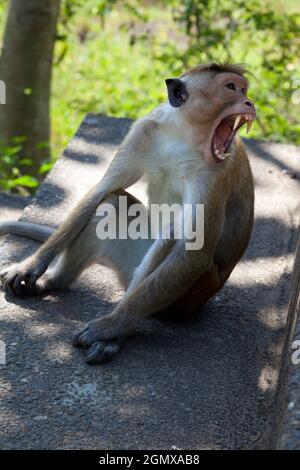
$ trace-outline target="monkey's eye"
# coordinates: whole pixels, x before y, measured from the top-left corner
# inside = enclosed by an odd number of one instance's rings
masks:
[[[236,90],[236,87],[234,83],[229,83],[224,86],[232,90]]]

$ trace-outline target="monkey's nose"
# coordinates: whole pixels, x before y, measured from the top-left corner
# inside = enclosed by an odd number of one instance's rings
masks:
[[[251,107],[254,108],[254,106],[250,101],[246,101],[245,103],[246,105]]]

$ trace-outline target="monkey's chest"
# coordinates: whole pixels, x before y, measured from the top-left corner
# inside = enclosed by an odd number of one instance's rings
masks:
[[[164,158],[155,162],[155,166],[151,168],[148,174],[148,188],[149,202],[160,204],[165,203],[170,204],[177,203],[181,204],[182,202],[184,187],[188,177],[185,167],[181,162],[182,161],[172,158]]]
[[[181,204],[184,188],[184,179],[173,172],[166,170],[160,170],[156,169],[158,170],[149,174],[148,179],[148,192],[149,202],[159,204],[165,203],[170,204],[177,203]]]
[[[154,203],[166,203],[170,204],[177,203],[181,204],[185,185],[191,175],[193,175],[193,162],[197,161],[197,156],[191,154],[191,150],[185,141],[172,134],[167,136],[164,135],[157,139],[155,156],[148,168],[148,188],[149,202]]]

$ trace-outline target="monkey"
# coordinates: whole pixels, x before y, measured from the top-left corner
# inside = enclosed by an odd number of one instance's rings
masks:
[[[91,321],[73,336],[73,346],[86,349],[86,362],[90,364],[104,362],[119,352],[124,339],[135,331],[140,320],[157,314],[162,318],[189,318],[222,288],[248,245],[252,229],[254,209],[254,184],[248,156],[237,131],[246,123],[248,133],[256,116],[255,106],[248,98],[248,72],[242,65],[212,63],[193,67],[178,78],[166,79],[167,99],[149,114],[136,121],[121,144],[101,181],[89,191],[57,230],[24,222],[5,222],[0,224],[0,233],[13,233],[43,242],[34,254],[20,263],[4,268],[0,276],[5,293],[20,296],[44,294],[54,289],[65,289],[91,264],[97,262],[113,268],[124,288],[124,295],[111,313]],[[200,250],[187,250],[184,239],[158,236],[153,239],[99,239],[95,233],[100,219],[98,211],[107,202],[119,211],[119,196],[126,197],[130,208],[139,201],[126,190],[142,177],[146,178],[149,202],[146,211],[150,211],[151,204],[204,204],[204,244]]]

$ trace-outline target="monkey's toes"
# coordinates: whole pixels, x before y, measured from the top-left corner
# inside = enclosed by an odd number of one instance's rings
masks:
[[[101,336],[99,331],[93,327],[92,323],[86,325],[83,329],[73,336],[72,342],[73,346],[86,349],[88,348],[98,341],[102,341],[103,338],[99,337]]]
[[[86,357],[86,362],[89,364],[98,364],[109,361],[114,356],[119,352],[120,348],[120,342],[117,340],[112,340],[114,341],[104,342],[100,341],[93,344],[88,350]]]
[[[119,352],[121,345],[121,339],[115,339],[111,340],[103,341],[99,339],[99,332],[94,329],[92,323],[87,325],[80,331],[73,336],[72,342],[73,346],[81,348],[88,349],[86,357],[86,362],[89,364],[99,364],[110,360],[113,356]]]
[[[73,336],[72,344],[76,347],[85,348],[89,348],[95,343],[99,341],[110,341],[120,336],[120,332],[116,330],[112,324],[111,317],[107,315],[103,317],[90,322],[81,330]]]
[[[88,341],[88,337],[87,332],[88,334],[89,327],[87,324],[83,329],[76,333],[74,335],[72,339],[72,344],[74,347],[83,348],[88,348],[92,343],[93,342],[89,343]]]

